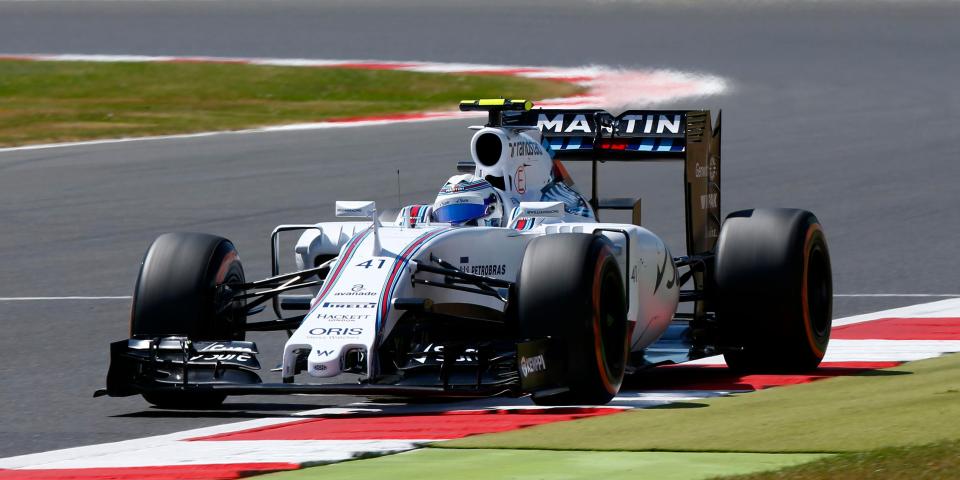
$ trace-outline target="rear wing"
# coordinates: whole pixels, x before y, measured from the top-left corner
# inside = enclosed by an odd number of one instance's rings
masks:
[[[609,161],[652,161],[675,160],[684,162],[684,180],[687,255],[699,255],[713,251],[720,231],[721,118],[719,114],[713,127],[710,111],[704,110],[690,111],[668,110],[631,110],[616,116],[605,111],[593,109],[534,109],[522,111],[508,110],[498,112],[501,126],[507,128],[529,127],[538,129],[543,134],[543,143],[553,151],[557,160],[591,161],[593,165],[591,202],[595,209],[604,208],[604,202],[598,198],[597,175],[597,164]]]

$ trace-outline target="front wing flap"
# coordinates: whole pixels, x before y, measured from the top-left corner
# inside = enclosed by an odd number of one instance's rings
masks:
[[[136,338],[111,343],[110,365],[107,377],[107,389],[97,392],[98,395],[107,394],[111,396],[129,396],[151,391],[173,389],[191,389],[215,385],[243,385],[258,384],[262,381],[255,371],[260,369],[256,347],[253,342],[232,341],[192,341],[184,337],[163,337],[165,338],[142,339]]]

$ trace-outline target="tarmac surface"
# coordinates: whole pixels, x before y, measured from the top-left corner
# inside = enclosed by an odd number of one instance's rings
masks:
[[[568,2],[554,6],[545,2],[516,7],[504,2],[462,5],[386,2],[335,3],[161,2],[0,2],[0,49],[5,53],[86,53],[251,56],[451,61],[572,66],[589,64],[677,68],[725,76],[732,86],[730,93],[668,107],[724,109],[723,211],[761,206],[791,206],[814,211],[823,223],[830,244],[836,293],[957,294],[960,182],[960,93],[957,89],[960,4],[952,3],[814,3],[795,6],[772,2],[667,5],[659,2]],[[317,131],[228,135],[0,153],[0,297],[130,296],[143,252],[156,235],[175,230],[205,231],[229,237],[239,247],[249,278],[268,274],[269,231],[279,223],[312,223],[333,217],[334,199],[372,199],[385,206],[397,205],[397,169],[400,173],[400,203],[428,202],[466,154],[469,121],[440,122]],[[91,399],[104,380],[109,341],[125,338],[130,300],[0,301],[0,457],[116,440],[350,402],[357,399],[293,397],[231,399],[223,411],[173,413],[150,408],[140,398]],[[682,254],[682,175],[678,163],[642,166],[604,165],[600,185],[605,196],[641,195],[644,223]],[[913,297],[837,297],[833,308],[837,317],[933,300]],[[277,357],[284,336],[257,334],[266,367]],[[586,187],[588,170],[577,165],[570,170]]]

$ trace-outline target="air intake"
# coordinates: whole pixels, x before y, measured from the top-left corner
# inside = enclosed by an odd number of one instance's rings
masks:
[[[493,166],[499,161],[503,148],[502,140],[496,134],[490,133],[484,133],[477,138],[475,144],[477,159],[482,165],[489,167]]]

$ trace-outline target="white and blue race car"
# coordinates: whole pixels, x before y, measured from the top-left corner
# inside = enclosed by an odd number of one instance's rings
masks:
[[[141,395],[156,406],[176,408],[214,407],[230,395],[303,393],[419,397],[531,396],[536,404],[605,404],[617,394],[625,375],[642,368],[722,353],[731,368],[746,371],[791,371],[817,368],[830,336],[832,287],[829,254],[821,225],[811,212],[792,209],[754,209],[720,216],[720,130],[707,111],[628,111],[616,116],[604,111],[533,109],[529,101],[496,100],[463,101],[460,109],[488,111],[488,123],[476,130],[469,145],[472,162],[458,164],[459,173],[446,182],[433,202],[382,212],[373,201],[337,201],[336,222],[281,226],[273,231],[273,277],[248,282],[234,246],[225,238],[193,233],[162,234],[148,249],[137,280],[130,323],[131,338],[113,343],[106,389],[97,393],[115,396]],[[609,161],[643,162],[650,160],[683,161],[687,255],[676,257],[657,235],[640,225],[640,199],[600,199],[597,190],[597,165]],[[262,383],[256,345],[244,340],[246,331],[287,331],[281,366],[283,383]],[[588,199],[577,191],[561,160],[593,162],[592,194]],[[303,231],[295,248],[298,272],[279,273],[279,234],[291,230]],[[631,210],[633,223],[604,223],[599,215],[609,209]],[[247,319],[271,303],[277,319],[249,323]]]

